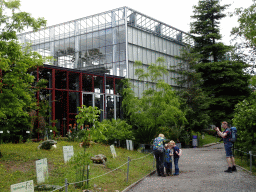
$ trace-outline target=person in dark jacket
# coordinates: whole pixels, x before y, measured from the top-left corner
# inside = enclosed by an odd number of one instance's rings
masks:
[[[172,140],[169,142],[171,148],[173,149],[173,157],[175,169],[175,173],[172,175],[176,176],[179,175],[179,168],[178,164],[179,158],[182,154],[182,150],[178,148],[180,147],[176,146],[175,142]]]

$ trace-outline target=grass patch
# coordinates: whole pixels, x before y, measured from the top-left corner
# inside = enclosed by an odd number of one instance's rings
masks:
[[[18,183],[33,180],[35,186],[37,183],[35,161],[40,159],[47,158],[49,177],[45,184],[64,186],[66,177],[69,183],[80,182],[79,171],[83,170],[83,166],[78,164],[76,168],[70,163],[64,163],[63,152],[62,147],[72,145],[74,149],[74,153],[83,153],[84,149],[79,147],[79,143],[75,142],[59,141],[56,149],[46,150],[37,150],[38,143],[12,144],[2,144],[0,145],[3,156],[0,160],[0,191],[10,191],[10,185]],[[109,145],[96,144],[85,150],[93,155],[104,154],[107,158],[107,162],[105,167],[98,164],[90,164],[89,178],[92,179],[89,183],[88,189],[98,191],[100,187],[103,192],[105,188],[108,191],[122,190],[131,184],[140,179],[156,168],[153,165],[153,155],[149,154],[149,155],[135,151],[131,151],[121,148],[116,148],[117,157],[113,159]],[[81,189],[86,189],[86,183],[82,188],[75,188],[74,185],[69,185],[68,191],[81,192]],[[131,159],[129,166],[129,178],[128,183],[126,182],[127,170],[127,163],[128,155]],[[124,164],[125,165],[116,170],[115,169]],[[104,176],[97,177],[101,175]]]

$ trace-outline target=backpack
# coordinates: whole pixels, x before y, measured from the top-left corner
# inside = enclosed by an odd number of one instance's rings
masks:
[[[232,127],[230,128],[231,132],[231,137],[230,141],[234,143],[236,141],[237,137],[237,131],[236,127]]]
[[[164,145],[163,140],[164,142],[164,138],[160,137],[158,137],[154,139],[153,146],[153,151],[154,151],[158,150],[163,152],[164,148],[163,143]]]

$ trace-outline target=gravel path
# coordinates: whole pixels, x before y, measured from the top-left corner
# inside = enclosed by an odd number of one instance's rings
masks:
[[[159,177],[156,173],[147,177],[133,187],[125,192],[177,192],[175,191],[184,192],[218,192],[247,192],[251,192],[256,191],[256,177],[252,175],[238,167],[237,168],[237,172],[229,173],[224,172],[227,168],[227,166],[223,144],[219,144],[208,147],[202,148],[181,149],[183,150],[183,154],[180,158],[179,162],[180,174],[179,176],[175,176]],[[173,172],[174,170],[174,164],[173,166]]]

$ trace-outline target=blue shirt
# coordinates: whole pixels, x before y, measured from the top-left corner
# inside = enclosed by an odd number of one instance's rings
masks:
[[[170,156],[171,150],[169,149],[165,149],[165,162],[170,163],[172,162],[172,156]]]
[[[179,156],[175,153],[178,152],[179,154],[179,147],[175,146],[174,148],[173,146],[173,150],[174,158],[179,158]]]
[[[231,137],[231,132],[230,128],[226,128],[223,133],[227,133],[227,135],[223,138],[224,144],[229,143],[227,142],[232,142],[230,141]]]

